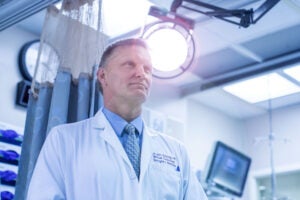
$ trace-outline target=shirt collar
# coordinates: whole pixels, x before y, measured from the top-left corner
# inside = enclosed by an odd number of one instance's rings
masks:
[[[120,116],[115,113],[111,112],[111,111],[104,107],[103,108],[103,112],[105,116],[118,136],[121,136],[123,130],[128,123],[126,120],[125,120]],[[142,133],[143,129],[143,122],[141,116],[138,116],[138,117],[131,121],[130,123],[133,124],[138,131],[139,135]]]

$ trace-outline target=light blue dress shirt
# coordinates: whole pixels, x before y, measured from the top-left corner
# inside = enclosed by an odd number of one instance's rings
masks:
[[[113,129],[118,137],[120,141],[124,148],[124,144],[128,136],[127,134],[122,135],[123,130],[128,123],[127,121],[123,119],[123,118],[107,109],[108,108],[103,107],[103,112],[105,116],[111,125]],[[141,147],[142,143],[143,121],[141,117],[141,116],[136,117],[133,121],[129,122],[130,123],[135,126],[138,132],[139,140],[140,149]]]

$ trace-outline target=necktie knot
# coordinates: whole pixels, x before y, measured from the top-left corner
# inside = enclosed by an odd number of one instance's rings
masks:
[[[124,129],[125,130],[125,134],[126,133],[129,135],[135,135],[135,129],[134,125],[130,124],[127,124]]]

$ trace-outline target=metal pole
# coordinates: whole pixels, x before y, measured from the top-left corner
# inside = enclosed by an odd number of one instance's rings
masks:
[[[272,200],[276,200],[276,175],[274,165],[274,157],[273,146],[274,136],[273,129],[272,108],[272,104],[271,99],[270,97],[268,101],[269,115],[269,139],[268,137],[270,152],[270,157],[271,175],[271,198]]]

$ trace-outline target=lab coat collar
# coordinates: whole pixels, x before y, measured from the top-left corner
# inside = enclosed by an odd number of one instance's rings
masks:
[[[96,116],[92,117],[92,124],[93,128],[100,129],[100,130],[104,130],[107,125],[109,124],[108,121],[105,116],[103,112],[102,113],[102,108],[94,115]]]
[[[122,157],[130,167],[134,175],[134,170],[122,145],[116,135],[111,133],[115,133],[113,129],[106,118],[101,109],[96,114],[92,119],[92,125],[98,134],[100,130],[100,136],[108,143],[114,148],[115,148],[117,153],[118,151]],[[149,163],[151,159],[153,148],[152,150],[153,145],[151,144],[153,140],[153,136],[157,135],[158,134],[152,132],[145,126],[144,125],[143,138],[142,145],[141,158],[140,173],[139,182],[142,183],[145,174],[149,165]]]

